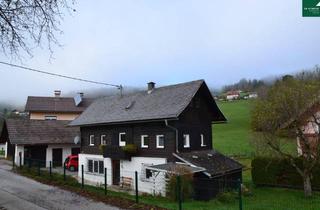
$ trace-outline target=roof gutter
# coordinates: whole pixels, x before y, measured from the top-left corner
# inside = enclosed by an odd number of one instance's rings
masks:
[[[176,153],[179,153],[178,146],[178,129],[168,124],[168,120],[166,118],[165,121],[165,125],[169,128],[175,131],[176,135],[176,141],[175,139],[176,147]]]

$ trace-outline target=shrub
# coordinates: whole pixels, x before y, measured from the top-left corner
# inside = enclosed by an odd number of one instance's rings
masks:
[[[101,145],[100,144],[99,149],[102,155],[104,153],[106,146],[107,145]]]
[[[186,170],[185,168],[181,167],[177,167],[174,169],[174,173],[170,174],[169,173],[169,178],[167,184],[167,197],[170,199],[175,201],[178,200],[177,193],[177,175],[180,175],[180,179],[181,195],[183,201],[184,201],[191,198],[193,194],[193,174]]]
[[[263,157],[257,157],[251,161],[252,169],[251,171],[253,183],[258,186],[260,185],[285,187],[300,188],[302,189],[303,187],[302,177],[298,173],[294,167],[292,167],[288,159],[277,158]],[[313,179],[311,180],[313,188],[320,190],[320,163],[314,167],[313,174]],[[302,164],[298,158],[297,160],[298,164]]]
[[[230,203],[234,202],[236,197],[237,197],[237,193],[234,191],[230,191],[226,192],[223,192],[218,194],[216,198],[216,199],[222,203]]]

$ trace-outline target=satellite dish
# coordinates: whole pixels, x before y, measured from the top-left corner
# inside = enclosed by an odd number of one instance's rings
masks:
[[[77,106],[82,102],[82,98],[80,94],[77,94],[74,98],[75,105]]]
[[[74,139],[74,144],[79,144],[80,142],[80,136],[77,135]]]

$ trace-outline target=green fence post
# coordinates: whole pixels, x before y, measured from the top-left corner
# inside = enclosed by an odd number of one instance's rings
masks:
[[[20,156],[22,156],[20,151],[19,154],[19,166],[21,170],[22,164],[22,157]]]
[[[177,192],[178,208],[180,210],[182,210],[182,205],[181,190],[181,178],[179,174],[176,178],[177,178]]]
[[[49,164],[49,169],[50,179],[52,176],[52,161],[50,161]]]
[[[104,175],[105,176],[104,179],[104,187],[105,195],[107,195],[107,168],[105,168]]]
[[[140,202],[139,201],[138,192],[138,173],[139,172],[135,171],[135,193],[136,203]]]
[[[238,186],[239,200],[239,210],[243,210],[242,199],[242,184],[241,179],[238,179]]]
[[[82,180],[82,190],[84,187],[84,165],[81,165],[81,169],[82,177],[81,176]]]
[[[64,163],[63,168],[63,173],[64,181],[66,181],[66,167]]]

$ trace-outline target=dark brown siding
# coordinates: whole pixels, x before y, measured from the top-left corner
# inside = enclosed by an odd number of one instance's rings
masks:
[[[101,135],[106,135],[107,141],[111,141],[113,145],[119,145],[119,133],[125,132],[126,136],[127,144],[132,143],[136,144],[139,150],[137,156],[150,157],[169,157],[175,150],[175,132],[171,129],[165,126],[165,122],[142,123],[136,124],[100,126],[85,127],[81,128],[82,141],[82,152],[86,154],[102,154],[99,149],[100,143],[100,139]],[[156,148],[156,135],[164,135],[165,141],[165,148],[163,149]],[[149,148],[141,148],[141,135],[149,135]],[[89,136],[94,134],[95,138],[95,146],[89,146]]]
[[[179,139],[178,143],[179,147],[178,146],[180,152],[184,152],[188,151],[199,150],[212,149],[212,127],[211,127],[214,116],[214,114],[209,106],[210,106],[208,94],[211,94],[207,91],[205,86],[202,86],[194,97],[192,101],[184,111],[179,118],[178,122],[174,123],[174,125],[179,131]],[[190,148],[183,148],[183,134],[190,134]],[[201,147],[201,139],[200,134],[204,134],[205,147]]]

